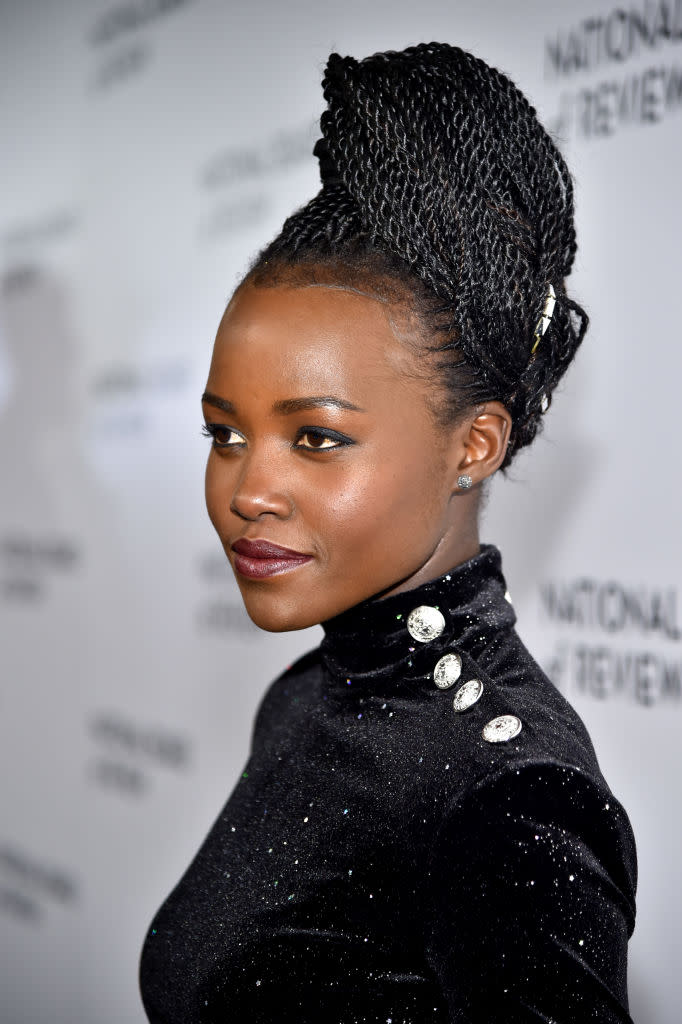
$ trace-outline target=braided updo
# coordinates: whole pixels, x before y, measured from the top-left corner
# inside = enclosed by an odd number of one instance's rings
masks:
[[[289,273],[325,273],[338,283],[370,285],[384,294],[400,294],[427,330],[437,379],[444,385],[441,406],[445,421],[452,421],[468,407],[490,400],[500,400],[512,415],[512,433],[502,469],[507,467],[517,450],[533,441],[552,393],[581,343],[589,319],[583,309],[566,295],[564,279],[570,272],[576,251],[572,180],[565,162],[528,101],[506,76],[458,47],[438,42],[377,54],[360,61],[332,53],[322,83],[327,106],[320,120],[322,134],[313,151],[319,160],[322,188],[315,197],[286,220],[280,233],[252,262],[246,278],[257,284],[272,283]],[[533,355],[534,334],[551,282],[557,295],[553,318]]]

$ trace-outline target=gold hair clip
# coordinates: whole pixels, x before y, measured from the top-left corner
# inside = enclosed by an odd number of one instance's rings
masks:
[[[548,328],[550,324],[556,301],[556,294],[552,284],[548,284],[548,293],[546,298],[541,316],[537,323],[534,333],[534,343],[531,352],[531,356],[535,353],[542,337]]]

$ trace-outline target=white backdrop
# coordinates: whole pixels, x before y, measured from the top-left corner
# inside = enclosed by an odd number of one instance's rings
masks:
[[[298,0],[0,0],[0,778],[0,1020],[5,1024],[142,1024],[136,965],[148,921],[197,848],[244,767],[253,712],[269,680],[298,653],[318,642],[319,630],[271,637],[249,624],[204,510],[200,402],[215,328],[238,274],[291,210],[318,190],[317,161],[310,155],[323,102],[319,82],[330,50],[359,56],[434,38],[460,44],[510,74],[557,133],[576,178],[580,249],[572,287],[593,318],[582,352],[548,414],[546,433],[493,490],[482,537],[501,546],[523,637],[585,719],[604,773],[631,815],[639,850],[638,920],[629,951],[632,1015],[639,1024],[676,1024],[680,1002],[680,729],[682,725],[678,405],[680,372],[678,293],[682,135],[682,2],[638,0],[625,10],[600,1],[484,0],[344,0],[334,5]]]

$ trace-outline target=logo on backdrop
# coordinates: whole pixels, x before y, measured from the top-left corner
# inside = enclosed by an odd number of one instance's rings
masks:
[[[184,391],[189,381],[189,367],[184,361],[172,360],[145,365],[117,364],[102,369],[93,379],[92,390],[97,403],[95,431],[97,436],[104,439],[135,439],[151,431],[155,412],[159,403]]]
[[[53,581],[71,575],[81,562],[81,553],[78,546],[72,539],[61,536],[37,536],[24,533],[13,532],[0,536],[0,597],[7,603],[31,603],[42,600],[48,595]]]
[[[271,211],[271,197],[274,185],[281,189],[281,177],[307,163],[313,167],[312,149],[319,132],[319,123],[316,118],[290,130],[281,132],[257,145],[224,148],[211,155],[199,169],[198,182],[201,193],[205,195],[210,205],[199,221],[198,233],[200,240],[213,241],[250,228],[267,218]]]
[[[680,623],[678,593],[674,587],[662,588],[629,585],[621,582],[582,578],[570,581],[546,581],[539,589],[540,618],[556,627],[556,646],[546,665],[549,676],[562,691],[601,700],[625,700],[638,705],[680,704],[682,700],[682,629]]]
[[[627,125],[653,125],[682,109],[682,62],[670,59],[670,46],[682,43],[682,0],[641,1],[630,9],[618,8],[585,19],[567,31],[561,31],[545,40],[545,78],[550,81],[571,81],[600,72],[603,76],[598,81],[561,92],[557,114],[548,120],[549,127],[561,138],[576,136],[585,139],[607,138]],[[620,71],[624,66],[639,58],[646,64],[631,71]]]
[[[61,241],[72,236],[80,228],[79,215],[75,209],[62,208],[52,210],[40,217],[11,224],[0,234],[4,248],[11,251],[19,248]],[[13,277],[19,278],[28,271],[22,267],[17,267],[13,275],[10,271],[6,276],[7,287],[11,290]]]
[[[192,0],[131,0],[110,7],[99,15],[88,34],[88,41],[101,58],[90,80],[90,88],[97,91],[107,90],[140,73],[149,65],[152,57],[152,48],[148,38],[143,38],[142,33],[160,19],[188,5]]]
[[[187,735],[140,723],[125,714],[112,711],[100,711],[87,724],[89,733],[96,746],[96,752],[87,764],[88,777],[97,785],[133,797],[139,797],[147,794],[158,771],[187,772],[190,763],[191,741]]]
[[[48,862],[38,859],[34,855],[7,841],[0,841],[0,911],[34,924],[40,924],[52,905],[70,906],[78,901],[78,885],[74,875]]]
[[[225,554],[220,550],[202,555],[198,562],[198,575],[202,585],[203,593],[196,608],[195,619],[198,630],[203,633],[208,632],[235,635],[248,639],[255,639],[261,632],[249,618],[244,608],[240,593]]]

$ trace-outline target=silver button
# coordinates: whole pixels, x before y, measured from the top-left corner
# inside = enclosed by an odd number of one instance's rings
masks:
[[[510,714],[506,714],[497,717],[488,722],[484,727],[482,731],[482,735],[485,740],[492,743],[497,742],[505,742],[510,740],[519,734],[522,728],[522,724],[520,720],[517,716]]]
[[[454,685],[461,676],[462,662],[460,655],[453,653],[449,653],[440,658],[435,667],[434,672],[434,680],[437,687],[441,689],[446,689]]]
[[[409,633],[416,640],[423,643],[429,642],[442,634],[446,625],[444,617],[438,608],[430,606],[418,606],[408,616],[406,625]]]
[[[453,704],[455,712],[463,712],[472,706],[481,697],[483,690],[483,685],[481,681],[477,679],[471,679],[463,684],[457,691],[454,697]]]

